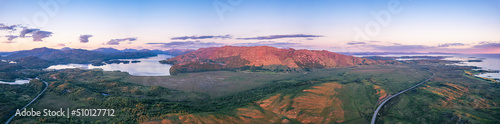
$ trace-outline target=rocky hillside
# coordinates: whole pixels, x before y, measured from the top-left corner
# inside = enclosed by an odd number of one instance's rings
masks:
[[[201,49],[163,61],[160,63],[174,64],[170,70],[171,74],[186,72],[211,71],[214,70],[226,70],[246,68],[252,69],[253,68],[267,69],[288,70],[302,69],[323,68],[345,67],[359,65],[384,64],[391,63],[394,61],[382,60],[375,60],[344,55],[324,50],[321,51],[317,50],[308,50],[282,49],[266,46],[243,47],[235,46],[225,46],[221,47],[199,48]]]

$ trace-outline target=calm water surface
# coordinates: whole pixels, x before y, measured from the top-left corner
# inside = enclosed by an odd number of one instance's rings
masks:
[[[387,55],[379,55],[377,56],[390,57],[412,56],[440,56],[447,57],[442,60],[449,60],[460,61],[459,63],[455,63],[454,65],[465,66],[473,66],[480,67],[485,70],[500,70],[500,54],[389,54]],[[486,73],[477,75],[475,76],[490,78],[500,80],[500,73]],[[424,58],[409,58],[407,59],[396,59],[400,61],[412,60],[422,59]],[[357,57],[373,56],[375,55],[354,55]],[[482,62],[468,62],[468,60],[482,60]]]
[[[171,65],[167,64],[160,64],[159,62],[160,60],[164,60],[168,58],[171,58],[173,56],[160,54],[159,56],[139,59],[120,59],[118,60],[128,61],[132,61],[137,60],[142,62],[138,63],[134,63],[124,64],[123,63],[117,64],[108,64],[101,66],[94,66],[90,64],[75,64],[57,65],[51,66],[46,69],[57,69],[55,70],[64,69],[76,68],[87,69],[93,69],[100,68],[104,70],[105,71],[118,71],[127,72],[131,75],[138,76],[166,76],[170,75],[169,72]]]
[[[171,65],[167,64],[161,64],[157,61],[164,60],[167,58],[171,58],[173,56],[165,55],[158,55],[157,57],[153,57],[141,59],[120,59],[130,61],[135,60],[141,61],[140,63],[120,64],[109,64],[102,66],[93,66],[89,64],[78,64],[58,65],[52,66],[47,69],[58,69],[77,68],[88,69],[101,68],[106,71],[112,71],[119,70],[117,71],[127,72],[132,75],[139,76],[165,76],[170,75],[169,72]],[[387,55],[378,55],[380,56],[389,57],[412,56],[445,56],[444,60],[452,60],[461,61],[460,63],[456,63],[455,65],[466,66],[476,66],[486,70],[500,70],[500,54],[389,54]],[[500,79],[500,73],[484,73],[476,76],[496,79]],[[467,60],[476,60],[481,58],[482,62],[467,62]],[[354,55],[357,57],[370,56],[374,56],[372,55]],[[413,60],[411,59],[399,59],[400,61],[409,60]],[[415,58],[418,59],[423,59],[421,58]]]
[[[456,65],[475,66],[483,68],[481,69],[490,70],[500,70],[500,54],[460,54],[455,56],[462,59],[475,59],[475,60],[480,59],[483,61],[481,62],[466,62],[457,63]],[[500,73],[483,73],[485,74],[475,75],[479,77],[492,78],[498,80],[500,80]]]
[[[17,85],[26,84],[30,82],[30,80],[17,80],[14,82],[6,82],[0,81],[0,84],[4,84]]]

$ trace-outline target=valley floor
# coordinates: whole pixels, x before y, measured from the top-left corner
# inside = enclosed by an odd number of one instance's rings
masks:
[[[461,123],[500,123],[500,111],[498,103],[500,103],[500,84],[473,77],[465,72],[472,71],[470,67],[448,66],[438,63],[413,64],[358,66],[344,68],[324,69],[298,73],[233,71],[218,71],[191,73],[187,73],[174,76],[154,77],[133,76],[120,72],[104,72],[100,70],[86,70],[72,69],[47,72],[39,76],[50,84],[47,91],[42,97],[30,106],[37,110],[48,108],[52,109],[67,108],[73,109],[82,108],[103,108],[116,109],[117,117],[73,117],[69,118],[45,117],[15,117],[13,123],[27,122],[62,123],[97,122],[152,123],[196,123],[200,122],[209,123],[369,123],[375,109],[382,99],[399,92],[425,80],[432,75],[429,71],[435,72],[436,76],[429,81],[392,99],[381,109],[377,123]],[[10,90],[8,95],[19,92]],[[6,112],[1,116],[9,116]]]

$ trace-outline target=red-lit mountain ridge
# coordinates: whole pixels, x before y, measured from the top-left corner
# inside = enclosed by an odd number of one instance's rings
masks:
[[[308,50],[282,49],[266,46],[240,47],[242,46],[225,46],[223,47],[219,47],[201,48],[195,51],[166,60],[160,61],[163,63],[174,64],[170,70],[171,74],[186,72],[211,71],[216,70],[227,70],[259,67],[265,69],[276,69],[281,70],[300,69],[323,68],[345,67],[357,65],[388,64],[394,61],[380,60],[375,60],[344,55],[324,50]]]

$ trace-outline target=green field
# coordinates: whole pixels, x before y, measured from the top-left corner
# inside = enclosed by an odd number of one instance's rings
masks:
[[[181,74],[173,76],[128,76],[122,81],[147,86],[159,86],[164,87],[170,89],[174,89],[183,91],[188,92],[196,92],[206,94],[214,98],[234,94],[243,91],[256,88],[263,85],[271,83],[274,81],[287,79],[301,75],[300,73],[274,73],[270,72],[266,73],[238,72],[228,71],[218,71],[216,72],[208,72],[186,73]]]
[[[101,70],[88,70],[72,69],[46,72],[38,77],[50,83],[49,88],[43,96],[28,108],[32,107],[36,110],[67,108],[73,109],[84,108],[103,108],[116,110],[116,117],[73,117],[69,118],[55,117],[16,117],[13,122],[45,122],[50,123],[95,122],[122,122],[127,123],[150,122],[194,123],[198,122],[231,123],[239,122],[258,123],[282,123],[286,122],[315,123],[311,117],[321,121],[316,123],[368,123],[379,101],[383,98],[412,86],[426,79],[432,75],[428,70],[436,73],[436,77],[429,82],[415,89],[401,95],[389,101],[381,111],[377,123],[411,123],[415,122],[422,123],[435,122],[454,123],[459,122],[482,123],[499,123],[499,115],[498,106],[500,95],[498,83],[494,83],[468,76],[464,72],[471,67],[462,67],[435,65],[402,64],[396,65],[356,66],[344,68],[321,69],[305,72],[288,73],[237,71],[217,71],[179,74],[174,76],[153,77],[141,76],[132,76],[122,72],[105,72]],[[22,100],[18,99],[20,105],[8,105],[10,109],[16,108],[22,105]],[[20,98],[19,95],[8,94],[1,92],[10,98]],[[2,113],[3,118],[8,117],[7,113]],[[12,103],[4,101],[3,104]],[[16,90],[12,88],[4,90]]]
[[[2,118],[0,118],[0,122],[3,122],[7,120],[11,116],[5,116],[10,114],[15,113],[15,109],[17,109],[21,108],[31,101],[32,99],[38,95],[38,93],[42,91],[44,86],[43,83],[38,80],[32,80],[29,84],[25,85],[12,85],[0,84],[0,114]]]
[[[500,86],[498,83],[482,80],[475,77],[467,76],[463,72],[466,67],[436,66],[428,67],[430,71],[437,72],[435,77],[431,81],[412,91],[399,96],[396,98],[388,102],[387,107],[382,110],[380,119],[385,123],[394,123],[398,122],[409,123],[424,123],[431,122],[454,123],[458,122],[473,123],[500,123],[500,117],[499,105],[500,101]]]

